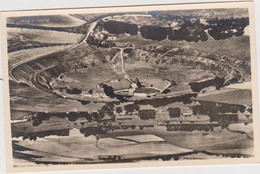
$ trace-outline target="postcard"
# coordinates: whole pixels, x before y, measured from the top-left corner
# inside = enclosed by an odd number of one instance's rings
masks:
[[[224,2],[216,3],[174,4],[138,6],[84,8],[13,11],[1,12],[5,113],[7,172],[79,170],[120,168],[153,167],[228,164],[242,164],[259,162],[260,148],[257,95],[255,34],[253,2]]]

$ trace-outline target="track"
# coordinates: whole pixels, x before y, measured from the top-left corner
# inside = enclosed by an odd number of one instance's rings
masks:
[[[42,59],[46,59],[52,55],[59,53],[69,52],[71,50],[76,49],[82,45],[83,44],[89,44],[86,42],[89,37],[89,36],[93,31],[99,21],[104,19],[105,18],[101,18],[94,22],[90,23],[89,31],[88,32],[81,41],[81,42],[76,45],[71,46],[70,48],[66,48],[62,50],[44,55],[43,56],[39,56],[34,58],[22,61],[13,65],[9,68],[9,72],[11,79],[18,83],[24,83],[28,85],[36,88],[42,91],[54,94],[49,88],[48,90],[48,85],[42,85],[38,80],[39,73],[44,70],[51,68],[50,66],[45,68],[45,67],[40,68],[39,70],[35,70],[29,66],[41,66],[38,64],[33,62]],[[23,74],[23,66],[21,69],[21,76],[24,74],[30,77],[28,78],[19,78],[19,74],[18,73],[18,78],[15,74],[15,72],[22,66],[27,64],[31,64],[32,65],[28,65],[29,69],[31,68],[33,73],[29,73],[25,72]],[[120,54],[122,66],[122,73],[124,74],[125,78],[131,81],[129,77],[125,71],[125,66],[123,58],[123,48],[119,48],[120,50],[112,60],[119,54]],[[158,57],[163,57],[173,49],[171,49]],[[236,69],[235,68],[231,66],[232,69]]]
[[[65,49],[54,52],[41,56],[26,60],[16,63],[9,68],[9,74],[12,79],[16,82],[19,83],[21,82],[26,83],[31,86],[34,87],[36,86],[31,82],[26,82],[22,81],[16,77],[15,77],[14,73],[18,67],[22,65],[42,58],[47,57],[53,54],[60,53],[68,51],[75,49],[79,47],[84,43],[86,43],[86,41],[88,38],[91,32],[93,32],[94,29],[98,21],[91,23],[90,26],[88,33],[86,34],[79,44],[73,46],[69,48],[65,48]]]

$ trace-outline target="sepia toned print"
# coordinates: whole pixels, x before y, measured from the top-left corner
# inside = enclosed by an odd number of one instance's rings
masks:
[[[256,97],[255,54],[252,8],[252,3],[248,2],[235,3],[197,4],[125,7],[60,10],[17,12],[6,12],[2,13],[3,25],[4,61],[7,133],[7,145],[10,149],[7,153],[9,171],[37,171],[51,170],[105,168],[129,166],[133,167],[173,165],[239,163],[257,162],[258,142],[258,121]]]

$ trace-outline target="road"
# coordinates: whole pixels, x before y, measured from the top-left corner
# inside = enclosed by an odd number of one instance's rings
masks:
[[[9,69],[9,74],[11,78],[15,81],[19,83],[20,82],[19,79],[18,79],[14,76],[14,72],[18,66],[19,67],[21,65],[25,64],[32,61],[45,57],[51,55],[51,54],[60,53],[71,50],[75,49],[79,47],[84,43],[86,43],[86,41],[88,38],[91,32],[93,32],[94,29],[98,21],[96,21],[92,23],[91,22],[88,33],[86,34],[79,44],[71,46],[70,48],[66,48],[58,51],[56,52],[49,53],[41,56],[35,57],[31,59],[29,59],[13,64]],[[27,84],[31,86],[33,86],[32,83],[28,82]]]
[[[11,79],[19,83],[25,83],[42,91],[43,91],[51,93],[53,92],[50,90],[48,90],[47,85],[43,86],[38,80],[38,74],[45,69],[49,69],[51,67],[47,67],[38,71],[34,71],[34,75],[33,73],[31,77],[30,75],[30,80],[26,79],[19,79],[16,77],[15,76],[15,72],[20,66],[39,59],[47,57],[53,54],[61,53],[67,51],[69,52],[71,50],[76,49],[82,45],[83,43],[87,44],[87,42],[86,42],[90,35],[92,33],[96,26],[99,21],[109,17],[105,17],[100,19],[99,19],[91,23],[90,24],[89,29],[87,33],[81,41],[77,44],[59,51],[40,56],[30,59],[25,60],[18,63],[16,63],[9,68],[9,72]],[[128,79],[131,84],[133,84],[132,80],[129,77],[125,71],[125,65],[123,55],[123,49],[128,47],[121,48],[119,47],[115,47],[119,49],[121,49],[120,50],[112,60],[113,61],[118,54],[120,54],[122,67],[122,73],[123,73],[125,78]],[[161,57],[165,56],[167,53],[171,51],[171,49],[160,56]],[[234,71],[234,67],[233,67],[228,64],[225,65],[229,65]],[[222,64],[224,63],[220,62],[218,62]],[[137,15],[132,15],[135,16],[139,16]]]
[[[78,48],[80,46],[84,43],[86,43],[86,41],[91,33],[92,33],[98,22],[106,18],[113,17],[111,16],[107,16],[90,23],[90,25],[89,30],[87,34],[86,34],[84,38],[80,43],[69,48],[67,48],[60,50],[56,52],[48,53],[48,54],[37,57],[35,57],[31,59],[29,59],[16,63],[9,68],[9,74],[11,78],[12,79],[17,82],[19,83],[21,81],[14,76],[14,72],[16,68],[23,64],[39,59],[50,55],[52,54],[59,53],[67,51]],[[134,15],[130,15],[135,17],[140,16],[148,16],[144,14],[138,14]],[[29,82],[26,83],[31,86],[33,85]],[[123,16],[127,16],[125,15],[120,15]]]

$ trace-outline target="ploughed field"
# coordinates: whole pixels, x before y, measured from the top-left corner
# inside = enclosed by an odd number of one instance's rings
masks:
[[[25,158],[26,165],[39,164],[50,164],[130,162],[153,160],[171,160],[252,157],[253,147],[252,111],[251,88],[244,90],[232,88],[231,84],[251,82],[250,64],[249,36],[244,35],[244,29],[248,24],[247,18],[243,17],[232,20],[201,19],[194,22],[191,17],[184,20],[155,12],[146,14],[125,14],[111,15],[107,14],[91,15],[77,14],[63,17],[57,16],[53,18],[45,17],[24,18],[10,19],[10,27],[19,26],[27,29],[12,29],[10,36],[10,50],[16,50],[16,46],[26,43],[32,45],[39,42],[51,44],[56,43],[63,44],[64,49],[52,44],[47,47],[26,49],[26,45],[19,50],[9,54],[10,96],[14,156],[18,166],[23,164]],[[46,26],[41,23],[47,19],[51,23]],[[230,28],[223,27],[220,23],[227,23]],[[78,19],[87,23],[77,23]],[[244,96],[237,101],[239,94]],[[29,37],[28,33],[36,34]],[[41,36],[49,34],[47,38]]]
[[[84,35],[80,34],[57,31],[45,30],[36,29],[18,28],[8,28],[7,33],[8,31],[8,52],[12,52],[33,48],[45,47],[60,46],[73,44],[78,43],[82,40]]]
[[[74,17],[71,15],[49,15],[46,15],[42,16],[30,16],[16,17],[12,17],[7,19],[7,24],[24,25],[40,26],[42,27],[46,26],[47,27],[60,27],[58,28],[67,27],[73,27],[78,26],[84,24],[84,20],[79,19]]]

